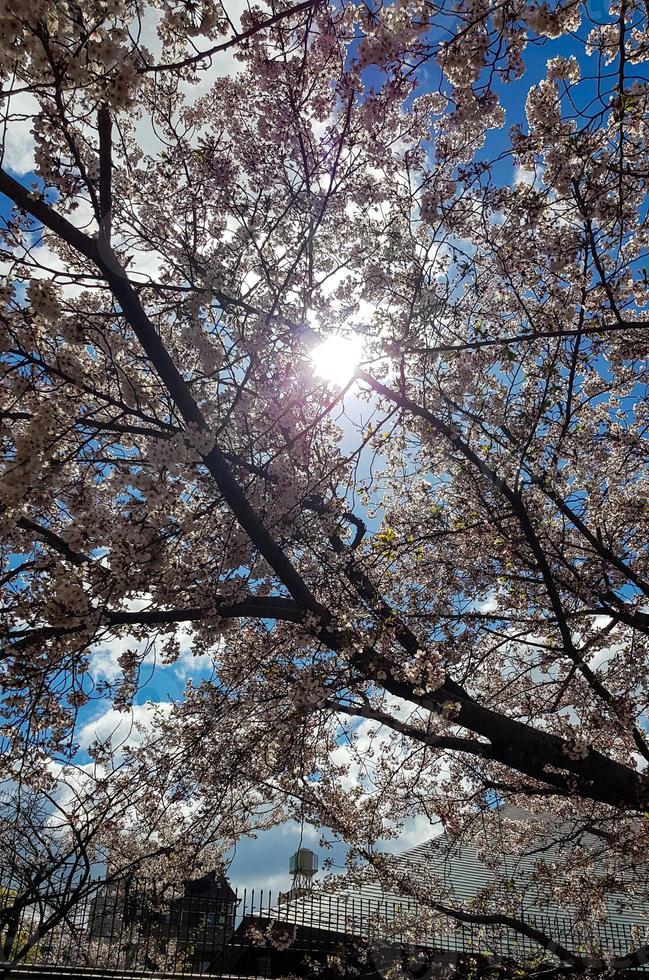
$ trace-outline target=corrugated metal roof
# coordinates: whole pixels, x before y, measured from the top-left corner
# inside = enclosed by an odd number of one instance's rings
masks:
[[[443,904],[470,910],[485,889],[493,889],[494,897],[509,899],[512,913],[576,954],[601,952],[618,956],[649,941],[649,912],[647,905],[624,894],[625,882],[620,882],[621,892],[609,895],[603,919],[585,921],[569,898],[559,904],[542,885],[543,873],[556,881],[559,858],[557,846],[537,835],[530,838],[530,847],[524,855],[506,855],[495,869],[481,861],[477,846],[458,846],[445,834],[390,858],[397,876],[408,880],[418,896],[406,895],[398,885],[385,889],[377,877],[354,886],[332,880],[326,891],[318,890],[278,905],[271,913],[273,917],[286,922],[370,938],[382,935],[451,951],[479,951],[516,956],[538,952],[539,946],[531,939],[504,927],[459,926],[456,920],[438,916],[427,920],[426,895]],[[526,819],[509,807],[500,813],[504,819]],[[595,861],[594,873],[604,873],[604,861]],[[579,840],[586,848],[602,842]]]

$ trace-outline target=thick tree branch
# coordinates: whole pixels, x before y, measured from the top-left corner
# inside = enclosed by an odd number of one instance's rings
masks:
[[[101,229],[100,234],[109,246],[111,239],[112,207],[112,124],[109,107],[105,104],[100,107],[98,114],[99,160],[99,195],[101,218]]]
[[[250,618],[276,620],[299,623],[304,616],[293,599],[280,596],[252,596],[244,600],[234,603],[216,601],[213,610],[196,607],[168,609],[154,609],[133,611],[121,610],[105,610],[100,612],[95,627],[96,631],[106,627],[168,625],[176,623],[199,622],[217,618],[229,619],[240,618]],[[28,627],[21,630],[12,630],[6,638],[14,642],[7,649],[7,653],[23,646],[32,646],[36,643],[85,631],[89,625],[84,617],[79,617],[78,622],[63,626]]]

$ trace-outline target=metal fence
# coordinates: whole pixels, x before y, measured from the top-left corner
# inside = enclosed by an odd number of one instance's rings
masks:
[[[305,905],[298,911],[295,903],[267,891],[181,888],[177,890],[160,888],[156,883],[96,881],[75,892],[46,886],[27,903],[18,903],[19,891],[11,886],[0,887],[0,969],[11,964],[23,967],[59,967],[125,974],[153,973],[164,974],[200,973],[221,976],[272,977],[289,973],[307,976],[337,957],[350,961],[367,949],[367,938],[346,933],[347,914],[333,897]]]
[[[232,891],[226,883],[209,877],[174,888],[136,881],[68,883],[64,889],[48,882],[31,895],[9,883],[0,886],[0,974],[19,968],[51,974],[65,970],[68,976],[81,972],[126,975],[205,974],[221,977],[309,977],[342,973],[382,978],[395,964],[414,979],[430,976],[440,964],[457,963],[468,957],[483,962],[520,962],[535,956],[547,961],[549,955],[529,939],[498,928],[487,929],[437,917],[434,927],[421,932],[421,907],[403,902],[375,903],[353,895],[308,893],[273,896],[270,891]],[[628,927],[606,922],[594,939],[579,930],[579,923],[557,918],[530,923],[579,953],[585,947],[619,955],[638,945],[639,937]]]

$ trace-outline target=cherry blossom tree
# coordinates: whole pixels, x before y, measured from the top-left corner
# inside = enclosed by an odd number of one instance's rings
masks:
[[[97,646],[127,633],[172,664],[189,629],[191,653],[210,657],[213,675],[189,688],[133,758],[142,786],[167,772],[188,799],[209,801],[214,785],[256,785],[282,816],[295,812],[342,835],[361,856],[413,817],[439,819],[456,838],[471,840],[476,815],[503,799],[555,815],[565,830],[565,875],[570,879],[574,841],[587,829],[606,844],[611,874],[579,878],[594,916],[612,886],[643,889],[635,866],[647,845],[648,557],[647,426],[647,5],[637,0],[598,4],[407,0],[389,4],[266,1],[238,13],[217,2],[95,0],[21,3],[2,7],[1,59],[5,144],[34,135],[33,181],[5,162],[0,183],[7,204],[3,232],[2,515],[6,779],[74,756],[77,718],[95,691],[91,670]],[[137,696],[143,656],[137,643],[119,657],[123,680],[107,694],[125,711]],[[360,354],[334,381],[318,373],[318,346],[334,335]],[[500,898],[486,912],[452,907],[449,913],[527,926]],[[585,967],[549,935],[543,943],[565,970]],[[492,840],[494,853],[526,845],[515,829]],[[641,943],[624,963],[633,967],[644,956]]]
[[[203,875],[209,869],[223,869],[228,850],[243,835],[268,826],[268,811],[257,786],[253,790],[242,776],[234,788],[230,778],[211,777],[209,797],[189,799],[174,772],[161,770],[147,755],[144,769],[130,746],[125,749],[126,759],[105,742],[102,761],[84,765],[50,763],[39,772],[32,772],[26,777],[15,773],[0,801],[0,970],[9,971],[16,963],[50,960],[58,947],[78,950],[79,962],[100,954],[89,947],[87,913],[94,901],[112,886],[146,887],[149,901],[164,901],[183,882]]]

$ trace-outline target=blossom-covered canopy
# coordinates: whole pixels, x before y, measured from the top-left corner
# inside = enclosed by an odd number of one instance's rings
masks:
[[[88,862],[126,853],[130,862],[222,854],[240,834],[293,813],[333,831],[368,860],[377,841],[422,818],[470,840],[476,814],[504,799],[560,818],[565,866],[587,876],[588,860],[573,861],[583,828],[607,841],[611,875],[591,875],[591,912],[621,874],[634,890],[647,886],[632,870],[648,843],[647,733],[649,593],[647,469],[647,4],[642,2],[431,0],[262,0],[242,11],[216,0],[1,0],[0,43],[4,132],[0,416],[4,463],[0,477],[5,779],[13,797],[55,800],[73,832],[83,813]],[[157,713],[127,752],[101,737],[80,748],[79,731],[88,710],[135,712],[152,667],[192,661],[209,664]],[[358,358],[339,385],[317,371],[318,346],[330,336],[352,337]],[[97,658],[108,643],[117,651],[117,676],[98,681]],[[514,889],[510,907],[494,899],[491,915],[521,915]],[[133,805],[95,806],[107,794]],[[525,832],[505,844],[524,848]],[[575,963],[556,943],[553,956]]]

